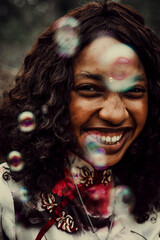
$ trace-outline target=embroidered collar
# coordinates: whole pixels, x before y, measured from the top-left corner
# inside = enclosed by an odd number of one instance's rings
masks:
[[[41,230],[36,240],[40,239],[49,228],[55,223],[56,223],[58,229],[69,232],[74,232],[84,228],[88,229],[88,224],[85,219],[85,214],[80,202],[78,199],[78,196],[73,179],[73,175],[75,180],[83,199],[89,214],[93,219],[93,221],[95,217],[95,228],[97,223],[100,225],[96,228],[100,228],[110,224],[110,216],[113,209],[109,209],[111,203],[110,200],[110,191],[112,188],[111,174],[111,169],[101,170],[99,171],[94,169],[90,164],[76,156],[70,153],[69,158],[69,164],[64,168],[65,178],[59,181],[54,187],[51,194],[41,194],[42,204],[42,208],[48,211],[51,217],[48,223]],[[96,220],[99,219],[99,221]]]
[[[70,168],[71,179],[74,177],[75,180],[77,185],[81,184],[87,187],[89,186],[96,185],[101,183],[107,186],[107,185],[111,184],[112,177],[112,173],[111,169],[101,170],[95,170],[89,163],[75,155],[71,153],[69,153],[69,158],[70,166],[67,166],[68,171]],[[67,176],[66,176],[67,178],[69,177]]]

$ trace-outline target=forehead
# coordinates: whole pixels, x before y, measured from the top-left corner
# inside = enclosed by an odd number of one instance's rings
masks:
[[[104,70],[103,68],[109,67],[112,64],[118,64],[122,66],[131,66],[131,65],[138,68],[143,66],[141,64],[138,56],[134,50],[134,49],[127,45],[111,37],[101,37],[93,41],[81,51],[74,61],[74,66],[79,65],[77,66],[86,67],[93,67],[93,63],[95,68],[96,65],[96,70]]]
[[[91,42],[87,47],[82,50],[81,55],[86,55],[90,54],[93,58],[97,57],[97,55],[101,55],[104,51],[106,52],[108,50],[112,47],[117,45],[121,43],[117,40],[111,37],[100,37],[102,38],[98,38]]]

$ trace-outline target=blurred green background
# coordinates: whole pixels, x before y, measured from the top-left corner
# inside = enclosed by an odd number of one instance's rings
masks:
[[[23,0],[0,0],[0,97],[5,94],[4,90],[10,87],[15,76],[17,72],[23,61],[25,55],[41,32],[43,32],[47,26],[54,22],[58,18],[64,15],[68,11],[73,8],[81,5],[89,1],[86,0]],[[148,26],[149,26],[160,36],[159,14],[160,4],[160,0],[120,0],[118,1],[128,5],[132,6],[140,12],[144,17]]]

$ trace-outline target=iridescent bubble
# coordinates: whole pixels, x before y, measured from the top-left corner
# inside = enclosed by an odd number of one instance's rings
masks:
[[[130,188],[124,185],[119,185],[121,186],[117,186],[115,190],[115,195],[116,199],[119,203],[119,207],[118,211],[121,212],[126,212],[124,211],[130,212],[133,208],[135,203],[135,199],[133,193]]]
[[[101,146],[96,137],[96,135],[93,135],[91,134],[89,135],[85,138],[84,145],[85,148],[88,153],[95,151],[95,150]]]
[[[69,17],[64,17],[60,19],[59,19],[57,23],[56,24],[56,28],[55,39],[57,43],[58,47],[58,52],[60,56],[66,57],[70,57],[74,55],[80,43],[80,39],[77,33],[77,29],[79,24],[77,20],[75,18]]]
[[[22,160],[22,156],[20,152],[16,151],[11,151],[8,155],[8,162],[11,170],[17,172],[22,170],[24,166],[24,162]]]
[[[105,150],[102,148],[100,142],[98,142],[97,138],[93,135],[88,135],[85,140],[85,145],[86,157],[89,163],[91,163],[95,168],[96,169],[105,169],[107,166],[107,159]]]
[[[43,105],[42,108],[42,112],[44,115],[48,114],[48,106],[47,105]]]
[[[24,111],[26,112],[21,112],[23,113],[19,114],[18,119],[19,123],[19,127],[22,132],[29,132],[34,130],[36,126],[35,121],[35,117],[33,113],[29,111]]]
[[[99,144],[95,136],[91,135],[88,135],[85,140],[85,144],[88,151],[93,151],[97,149],[100,145],[100,142]]]
[[[28,189],[24,187],[21,187],[18,192],[18,198],[23,202],[25,202],[29,201],[29,197],[30,198]]]
[[[125,44],[115,44],[108,50],[101,55],[99,60],[100,64],[104,65],[107,67],[108,73],[104,81],[105,84],[108,89],[114,92],[123,92],[133,88],[139,79],[140,78],[138,73],[134,70],[139,68],[138,67],[136,61],[136,56],[137,56],[135,52],[132,48]]]
[[[96,168],[94,169],[105,169],[107,167],[106,162],[106,153],[104,149],[102,148],[98,148],[90,154],[90,158],[92,159],[94,167]]]
[[[137,77],[135,76],[133,76],[129,78],[122,81],[121,82],[115,79],[112,78],[114,77],[110,77],[107,82],[107,88],[114,92],[124,92],[129,90],[133,88],[135,85],[137,81]]]

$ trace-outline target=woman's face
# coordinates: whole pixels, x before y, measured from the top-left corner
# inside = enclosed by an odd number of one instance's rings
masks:
[[[111,37],[103,37],[95,40],[81,51],[79,55],[75,59],[73,64],[74,76],[74,85],[71,91],[69,109],[70,118],[73,134],[76,138],[80,150],[82,151],[85,159],[85,154],[89,140],[93,141],[97,141],[97,146],[103,153],[103,163],[105,158],[105,166],[111,166],[119,162],[128,148],[140,133],[145,125],[148,109],[148,105],[147,82],[145,72],[138,56],[134,50],[128,46]],[[98,161],[102,161],[100,157]]]

